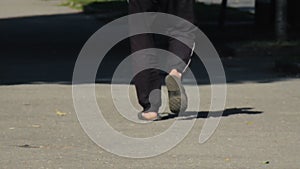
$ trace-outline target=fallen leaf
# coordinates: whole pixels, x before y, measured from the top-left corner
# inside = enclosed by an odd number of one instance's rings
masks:
[[[225,158],[225,161],[228,162],[230,161],[230,158]]]
[[[64,112],[62,112],[57,110],[56,113],[56,115],[61,116],[66,116],[68,114]]]
[[[23,144],[25,145],[18,145],[18,147],[23,148],[40,148],[40,146],[35,146],[27,144]]]
[[[25,145],[20,145],[17,147],[25,148],[29,148],[31,146],[27,144],[23,144]]]
[[[42,126],[38,124],[34,124],[32,125],[31,126],[31,127],[36,128],[40,128]]]
[[[270,162],[268,161],[264,161],[263,164],[270,164]]]
[[[247,122],[247,125],[253,125],[253,123],[254,122],[251,121]]]

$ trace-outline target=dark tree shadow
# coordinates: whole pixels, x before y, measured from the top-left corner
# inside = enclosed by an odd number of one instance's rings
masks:
[[[206,111],[194,112],[189,111],[179,114],[181,115],[176,115],[172,114],[164,113],[160,116],[162,116],[162,120],[167,120],[177,118],[175,119],[185,120],[189,120],[197,118],[201,118],[204,119],[212,117],[227,117],[233,115],[241,114],[254,115],[262,114],[264,112],[260,111],[253,111],[253,108],[249,107],[244,107],[242,108],[229,108],[222,111],[218,111],[210,112]]]
[[[1,37],[0,44],[1,48],[0,53],[0,85],[35,84],[72,84],[73,71],[78,55],[86,41],[101,27],[110,21],[121,15],[126,14],[127,3],[123,2],[110,2],[108,3],[98,3],[90,4],[84,7],[85,13],[92,13],[92,16],[88,16],[82,13],[77,13],[50,15],[34,16],[12,18],[0,19],[0,27]],[[220,30],[217,25],[218,13],[219,5],[206,5],[199,2],[197,9],[199,27],[209,38],[219,53],[223,64],[227,80],[227,83],[259,82],[268,83],[286,79],[285,74],[282,76],[273,71],[274,63],[274,58],[254,57],[249,58],[235,57],[236,52],[235,47],[227,46],[232,42],[239,43],[243,41],[260,40],[269,38],[269,34],[265,32],[258,32],[255,27],[252,14],[242,12],[238,9],[229,9],[228,15],[227,19],[237,24],[226,25],[226,29]],[[95,82],[98,83],[110,83],[114,72],[117,67],[130,53],[129,39],[125,39],[116,45],[106,54],[99,67]],[[198,84],[211,84],[204,65],[198,57],[194,56],[190,67],[196,79]],[[281,70],[285,70],[285,64],[276,64],[283,65]],[[245,25],[243,21],[247,21]],[[295,56],[299,56],[297,52]],[[126,83],[121,81],[119,83]]]

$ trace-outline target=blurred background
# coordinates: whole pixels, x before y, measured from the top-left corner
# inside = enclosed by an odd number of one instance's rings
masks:
[[[0,85],[43,83],[56,83],[71,84],[73,68],[81,48],[91,35],[105,24],[115,19],[128,14],[128,1],[82,0],[0,0],[0,54],[1,58],[0,67]],[[279,80],[285,78],[299,78],[300,68],[300,13],[298,9],[300,1],[296,0],[197,0],[196,7],[197,25],[210,39],[219,53],[225,68],[228,83],[239,83],[248,81],[259,82],[267,82]],[[106,56],[99,69],[96,82],[101,83],[109,83],[116,66],[126,57],[130,54],[128,38],[115,46]],[[206,72],[200,60],[194,56],[191,68],[196,77],[199,84],[205,84],[209,82]]]

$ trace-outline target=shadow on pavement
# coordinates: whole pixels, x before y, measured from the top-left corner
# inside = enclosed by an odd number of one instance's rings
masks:
[[[162,120],[167,120],[175,118],[181,120],[189,120],[197,118],[205,118],[216,117],[220,117],[220,116],[221,111],[211,112],[206,111],[194,112],[188,111],[186,112],[179,115],[179,116],[171,114],[162,114]],[[245,107],[243,108],[231,108],[223,110],[223,114],[221,116],[224,117],[241,114],[256,115],[264,113],[261,111],[255,111],[251,110],[254,109],[249,107]],[[197,114],[196,116],[194,115]]]

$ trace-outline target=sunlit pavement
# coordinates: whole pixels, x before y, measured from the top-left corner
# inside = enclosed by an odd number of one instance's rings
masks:
[[[200,111],[194,127],[184,140],[177,146],[168,152],[156,157],[138,160],[120,157],[105,151],[92,142],[82,129],[76,116],[72,100],[71,85],[46,84],[40,85],[20,85],[0,86],[0,100],[1,112],[0,117],[1,151],[0,155],[2,168],[188,168],[269,168],[278,169],[287,168],[296,169],[300,165],[298,160],[299,154],[299,136],[300,128],[298,124],[300,119],[299,110],[300,95],[299,91],[300,79],[287,80],[268,83],[255,83],[229,84],[227,99],[226,110],[219,126],[213,136],[205,144],[198,144],[198,138],[210,105],[210,85],[200,85],[201,105],[200,110],[188,109],[188,111]],[[170,119],[145,125],[130,122],[123,118],[116,110],[112,102],[109,85],[97,84],[96,89],[97,100],[105,118],[112,127],[123,134],[134,137],[149,137],[160,133],[165,130],[173,123],[175,119]],[[195,86],[187,86],[187,91],[190,96],[195,94]],[[131,97],[133,104],[137,105],[133,87],[131,87]]]

